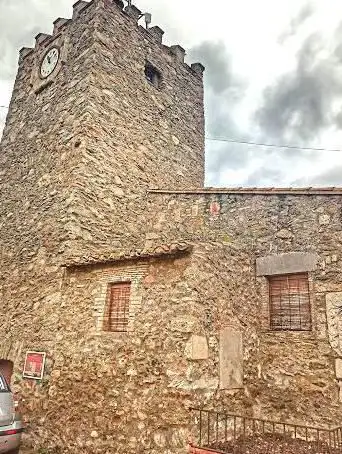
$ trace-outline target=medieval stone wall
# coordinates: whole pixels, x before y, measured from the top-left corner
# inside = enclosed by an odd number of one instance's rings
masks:
[[[150,194],[151,205],[159,207],[158,213],[151,213],[151,223],[146,228],[147,242],[156,241],[159,236],[166,242],[180,237],[194,244],[193,252],[178,258],[130,261],[119,264],[75,267],[67,270],[63,284],[63,308],[58,326],[59,336],[49,388],[48,416],[34,438],[41,443],[71,453],[78,449],[91,453],[114,449],[119,453],[186,453],[186,442],[191,438],[191,406],[209,408],[257,417],[330,427],[341,423],[338,380],[340,371],[335,371],[335,363],[339,355],[329,341],[326,302],[330,295],[341,294],[341,196],[290,196],[213,194],[204,192],[197,194]],[[266,276],[258,275],[257,261],[269,257],[275,261],[285,253],[306,253],[306,259],[318,255],[315,263],[309,261],[313,328],[311,332],[272,332],[268,324],[268,289]],[[129,279],[133,285],[130,314],[130,328],[127,334],[105,333],[101,328],[106,284]],[[56,424],[54,416],[60,408],[65,408]],[[286,266],[300,266],[297,255],[295,263]],[[71,395],[76,405],[68,404]]]
[[[135,221],[136,216],[144,213],[144,191],[151,185],[175,184],[177,188],[203,184],[204,164],[204,125],[202,67],[191,68],[183,63],[180,48],[169,48],[161,44],[162,31],[155,27],[147,31],[138,26],[134,8],[135,20],[115,2],[96,0],[88,3],[83,1],[76,2],[72,20],[58,19],[54,24],[53,35],[38,34],[34,49],[21,49],[18,72],[0,151],[0,258],[1,294],[0,359],[11,359],[16,366],[12,386],[21,394],[25,414],[33,429],[47,407],[46,392],[54,359],[63,293],[63,269],[59,266],[74,256],[82,256],[134,245],[145,239]],[[35,383],[22,379],[24,356],[27,349],[47,352],[46,370],[43,383]],[[57,68],[46,80],[39,77],[39,68],[43,57],[52,46],[57,46],[61,53]],[[144,72],[147,59],[161,71],[163,84],[160,91],[146,81]],[[143,218],[140,225],[145,225],[147,220]]]
[[[339,419],[339,372],[335,370],[335,360],[341,355],[336,348],[336,331],[328,331],[329,314],[325,301],[341,301],[342,282],[341,253],[341,196],[302,195],[291,196],[290,192],[286,195],[259,195],[215,194],[214,190],[188,194],[151,194],[151,205],[160,207],[160,211],[151,225],[148,236],[159,235],[166,239],[181,237],[197,244],[195,255],[203,256],[194,275],[202,275],[204,268],[209,270],[201,286],[196,285],[200,297],[206,302],[208,289],[215,288],[214,300],[210,310],[216,312],[220,306],[219,299],[223,302],[222,313],[227,313],[227,307],[232,307],[234,316],[240,319],[240,329],[244,332],[244,397],[253,415],[335,424]],[[256,259],[293,252],[317,254],[317,263],[314,270],[309,271],[313,324],[313,332],[273,332],[269,330],[268,315],[268,288],[266,276],[257,276]],[[227,317],[218,316],[219,323],[227,324]],[[233,286],[230,292],[227,285]],[[233,326],[239,326],[234,320]],[[229,408],[233,404],[226,402]],[[335,338],[335,344],[330,341]]]
[[[138,10],[122,11],[119,1],[95,0],[89,3],[76,2],[73,21],[57,20],[53,36],[38,35],[35,51],[24,48],[0,152],[0,317],[0,358],[15,361],[14,390],[20,391],[31,445],[50,449],[50,453],[101,453],[111,450],[118,453],[185,454],[189,435],[190,406],[201,406],[257,416],[323,425],[335,425],[341,422],[339,396],[342,374],[340,328],[342,281],[341,195],[293,194],[224,193],[204,190],[187,193],[148,192],[149,186],[168,187],[180,190],[203,185],[204,121],[202,67],[184,65],[182,48],[162,46],[160,28],[145,30],[137,25]],[[269,331],[267,272],[273,267],[309,272],[313,325],[311,333]],[[104,333],[102,329],[106,289],[109,282],[132,282],[128,334]],[[193,253],[179,253],[178,257],[126,260],[120,264],[62,267],[71,260],[91,259],[105,262],[107,254],[174,241],[187,241],[194,245]],[[44,378],[39,384],[21,378],[25,350],[43,351],[48,354]],[[42,56],[53,43],[62,49],[58,69],[44,82],[37,75]],[[163,75],[160,90],[145,79],[146,60]],[[295,253],[289,260],[282,255]]]
[[[190,392],[183,392],[176,387],[168,389],[169,380],[168,376],[175,367],[186,371],[187,362],[183,355],[184,344],[188,338],[187,329],[176,323],[176,318],[188,320],[187,313],[191,294],[185,291],[182,276],[188,265],[189,256],[173,259],[148,262],[142,261],[97,267],[76,268],[67,272],[64,282],[63,307],[57,329],[60,334],[49,386],[48,411],[43,425],[34,427],[35,450],[40,446],[68,453],[83,452],[100,453],[112,450],[118,453],[161,453],[169,446],[170,452],[185,452],[188,436],[186,407]],[[102,332],[102,321],[107,283],[130,280],[132,285],[130,307],[130,328],[128,333]]]
[[[25,405],[25,416],[34,424],[46,410],[46,382],[49,378],[57,335],[56,329],[61,301],[61,286],[63,271],[60,267],[72,230],[69,225],[68,212],[75,184],[72,173],[79,160],[77,136],[83,113],[87,83],[86,73],[90,61],[92,34],[87,24],[94,12],[90,6],[81,20],[76,20],[54,31],[54,36],[38,34],[35,49],[22,49],[18,73],[0,149],[0,275],[1,279],[0,304],[0,359],[11,359],[14,363],[13,389],[19,393]],[[27,349],[47,352],[46,373],[43,382],[37,385],[32,381],[21,379]],[[52,77],[44,80],[39,77],[39,65],[46,52],[52,45],[61,48],[61,58]]]
[[[77,232],[69,252],[74,256],[92,253],[96,256],[124,246],[129,247],[141,243],[143,229],[137,228],[137,218],[141,218],[143,227],[147,220],[143,220],[146,209],[146,190],[152,187],[181,189],[193,187],[202,187],[204,183],[204,123],[202,70],[198,73],[192,68],[185,64],[181,48],[177,51],[162,44],[162,30],[156,35],[154,27],[148,30],[138,25],[136,9],[134,18],[115,4],[103,8],[98,1],[97,11],[94,20],[94,58],[88,95],[87,114],[84,119],[80,147],[82,154],[76,171],[77,189],[70,217]],[[153,65],[161,74],[161,83],[159,88],[150,83],[145,76],[145,63]]]

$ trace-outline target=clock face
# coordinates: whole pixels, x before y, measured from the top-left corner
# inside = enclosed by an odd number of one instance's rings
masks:
[[[46,53],[42,61],[40,69],[40,74],[41,78],[47,78],[55,69],[59,60],[60,52],[58,48],[57,47],[53,47]]]

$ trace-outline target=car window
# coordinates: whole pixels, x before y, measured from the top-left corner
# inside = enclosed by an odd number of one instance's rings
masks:
[[[1,374],[0,376],[0,393],[3,392],[8,392],[9,390],[9,388],[5,379]]]

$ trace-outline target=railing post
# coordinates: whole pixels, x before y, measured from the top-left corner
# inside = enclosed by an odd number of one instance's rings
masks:
[[[209,448],[210,444],[210,413],[208,410],[207,415],[208,421],[207,432],[208,430],[207,437],[207,445]]]
[[[225,443],[227,443],[228,431],[228,427],[227,420],[228,418],[226,414],[225,416]]]
[[[216,416],[216,445],[215,447],[219,446],[218,445],[218,436],[219,432],[218,434],[219,428],[218,430],[219,418],[219,413],[217,413]]]
[[[199,422],[200,426],[199,431],[199,445],[202,446],[202,410],[200,410]]]
[[[243,418],[243,451],[241,452],[245,453],[246,449],[245,450],[246,446],[246,418]]]

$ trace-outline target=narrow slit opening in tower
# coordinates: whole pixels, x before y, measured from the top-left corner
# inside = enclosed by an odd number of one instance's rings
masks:
[[[151,64],[148,62],[146,62],[145,69],[145,76],[148,82],[150,83],[157,88],[160,88],[161,84],[162,77],[160,72]]]

